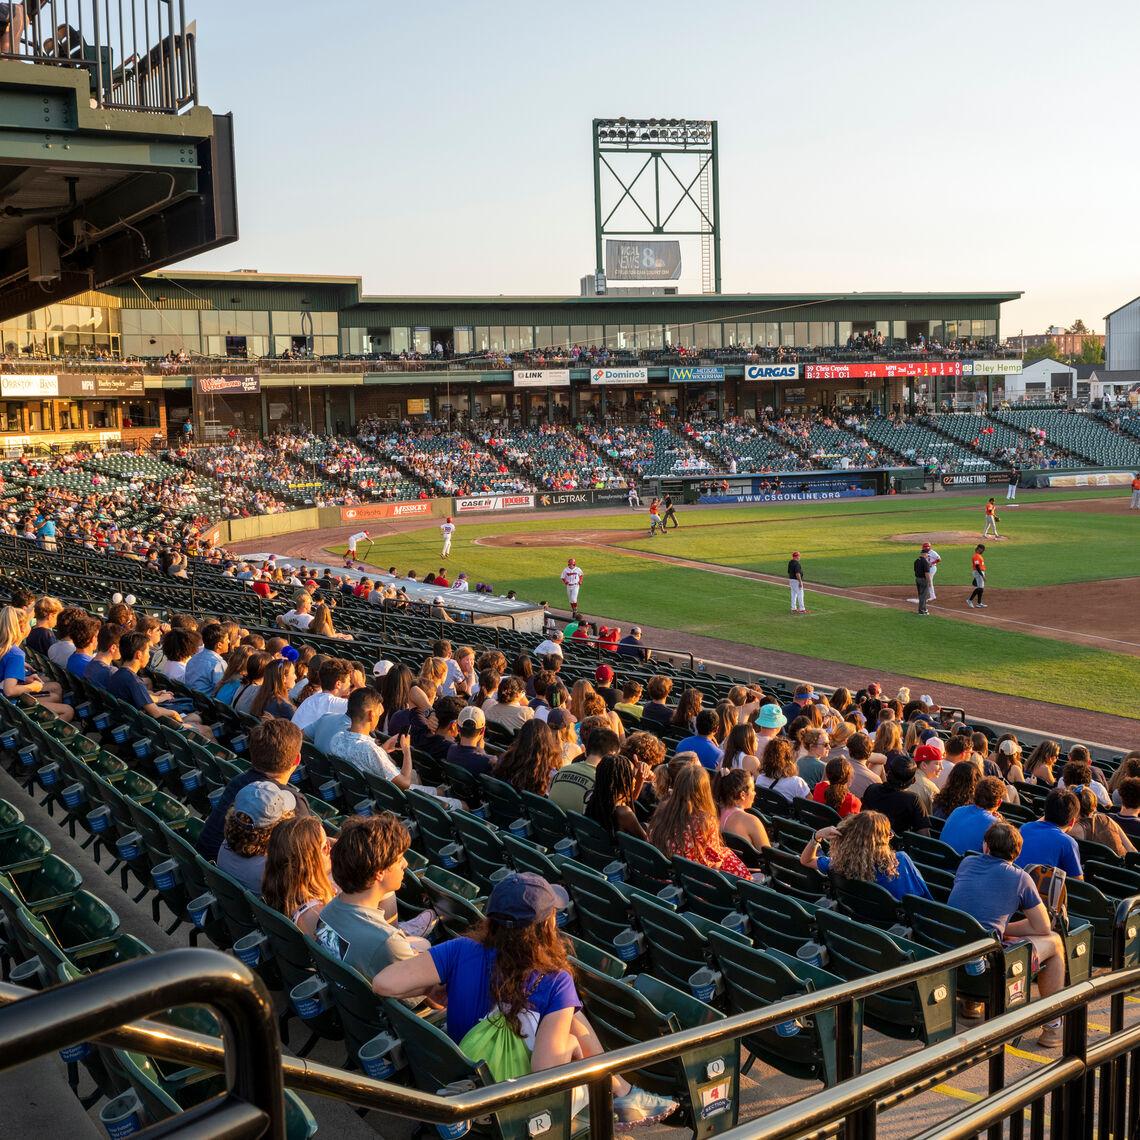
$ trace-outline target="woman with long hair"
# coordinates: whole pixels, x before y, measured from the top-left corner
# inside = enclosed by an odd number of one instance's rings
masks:
[[[841,757],[828,760],[825,769],[825,779],[816,784],[812,794],[812,799],[829,807],[838,813],[841,818],[857,813],[861,810],[861,801],[851,793],[850,789],[854,774],[853,768],[849,761]]]
[[[312,613],[312,620],[306,632],[310,634],[340,640],[353,640],[353,635],[346,633],[339,633],[334,629],[331,610],[326,603],[320,602],[313,606]]]
[[[1121,806],[1121,798],[1119,792],[1120,784],[1126,779],[1140,777],[1140,751],[1134,751],[1125,755],[1109,780],[1108,789],[1113,802],[1117,807]]]
[[[314,936],[321,908],[337,894],[330,872],[331,842],[319,820],[314,816],[301,816],[286,820],[274,828],[268,844],[262,884],[262,896],[266,904],[287,916],[309,937]]]
[[[718,702],[714,710],[718,719],[717,729],[713,735],[713,740],[719,745],[723,746],[731,732],[738,725],[738,708],[730,699],[726,698]]]
[[[846,879],[876,883],[890,892],[899,901],[911,893],[929,899],[931,894],[918,869],[905,852],[897,852],[891,847],[892,830],[890,822],[885,815],[871,810],[846,817],[839,826],[820,829],[805,846],[800,857],[801,865],[812,867],[824,874],[832,871]],[[831,855],[819,855],[820,844],[824,841],[830,842]]]
[[[757,754],[759,750],[757,734],[754,725],[750,722],[741,722],[733,728],[726,739],[723,750],[723,768],[730,770],[742,770],[752,778],[760,771],[760,762]]]
[[[670,722],[671,726],[682,729],[686,732],[692,734],[695,730],[695,717],[703,708],[703,695],[700,690],[693,688],[688,688],[683,691],[676,707],[673,712]]]
[[[235,712],[242,713],[249,712],[254,701],[261,690],[265,669],[273,659],[270,653],[255,650],[247,659],[242,683],[234,696],[231,705]]]
[[[45,684],[37,674],[27,672],[26,657],[21,645],[30,630],[30,618],[24,611],[9,605],[0,609],[0,686],[6,699],[13,700],[21,696],[28,696],[61,719],[70,722],[74,717],[74,708],[54,698],[54,690],[45,690]]]
[[[835,689],[830,699],[830,706],[840,713],[845,714],[854,704],[850,691],[845,687],[840,687]]]
[[[289,695],[289,699],[296,705],[299,703],[300,695],[306,688],[309,682],[309,675],[312,661],[317,655],[312,645],[304,645],[298,651],[298,657],[294,664],[297,679]]]
[[[1014,734],[1003,734],[999,739],[995,750],[994,757],[1004,781],[1008,784],[1024,782],[1025,774],[1022,762],[1022,747]]]
[[[448,674],[447,662],[444,658],[429,656],[424,660],[420,673],[409,690],[408,697],[411,705],[425,713],[430,713],[437,690],[444,684]]]
[[[978,766],[971,762],[960,762],[953,765],[942,789],[932,799],[932,815],[937,818],[947,819],[952,811],[961,806],[973,804],[975,792],[981,775]]]
[[[295,683],[295,671],[293,662],[279,658],[273,660],[266,666],[261,685],[249,708],[250,714],[261,719],[281,718],[290,720],[296,708],[289,698],[289,693]]]
[[[1034,748],[1024,766],[1027,773],[1027,780],[1042,786],[1051,787],[1056,783],[1057,777],[1055,766],[1060,757],[1061,751],[1058,742],[1047,739],[1042,741]]]
[[[531,1071],[542,1071],[605,1052],[583,1013],[565,940],[558,931],[556,911],[567,904],[565,893],[534,873],[514,873],[496,883],[484,908],[487,917],[464,935],[435,945],[428,952],[389,965],[372,979],[372,990],[381,996],[409,999],[443,985],[447,990],[446,1033],[459,1044],[482,1019],[498,1011],[506,1025],[529,1044]],[[677,1102],[630,1086],[624,1078],[612,1077],[615,1122],[626,1125],[652,1123],[674,1112]],[[505,1074],[492,1072],[496,1080]]]
[[[642,792],[651,772],[643,765],[634,763],[624,755],[617,754],[603,757],[597,767],[594,788],[586,804],[585,815],[596,821],[612,835],[622,832],[645,840],[646,833],[637,816],[633,806]]]
[[[731,770],[721,769],[712,775],[712,790],[718,814],[718,824],[722,835],[726,833],[740,837],[759,850],[771,846],[763,821],[749,811],[755,801],[755,784],[750,775],[740,767]]]
[[[587,712],[585,706],[587,697],[596,695],[596,691],[591,681],[585,678],[581,678],[572,684],[570,696],[570,709],[577,721],[581,721],[591,714]]]
[[[245,669],[249,658],[255,650],[245,645],[237,645],[231,650],[226,659],[226,668],[214,692],[214,699],[229,706],[243,682]]]
[[[533,719],[524,724],[518,734],[505,751],[495,769],[495,778],[506,782],[519,791],[529,791],[544,797],[549,789],[551,777],[562,765],[562,751],[554,732],[545,722]]]
[[[658,806],[650,822],[648,840],[669,856],[678,855],[706,866],[743,878],[751,878],[751,873],[745,865],[724,843],[720,835],[719,818],[713,797],[708,773],[699,763],[682,766],[675,776],[671,793]]]
[[[1115,820],[1098,810],[1099,806],[1096,796],[1088,786],[1078,785],[1069,789],[1075,793],[1080,805],[1080,814],[1069,833],[1073,839],[1096,842],[1107,846],[1121,859],[1136,849],[1131,840]]]
[[[379,689],[384,707],[383,734],[391,735],[388,725],[395,715],[406,711],[411,708],[410,695],[414,677],[411,669],[403,664],[396,664],[380,680]]]
[[[760,774],[756,778],[756,786],[773,790],[789,802],[798,797],[808,797],[811,793],[811,787],[799,776],[791,742],[781,737],[770,740],[766,745],[761,760]]]
[[[902,751],[903,737],[900,723],[894,720],[890,720],[880,723],[874,738],[872,753],[872,763],[876,757],[881,757],[884,764],[888,755],[893,751]]]

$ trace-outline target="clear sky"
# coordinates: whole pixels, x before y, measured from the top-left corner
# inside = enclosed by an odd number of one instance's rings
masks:
[[[716,118],[720,125],[724,292],[1023,289],[1026,297],[1003,311],[1005,335],[1080,319],[1102,332],[1104,314],[1140,293],[1138,96],[1140,7],[1134,0],[898,2],[894,0],[616,0],[576,3],[347,0],[332,4],[283,0],[187,0],[187,15],[197,20],[200,89],[206,105],[235,113],[241,240],[186,267],[359,275],[372,294],[571,294],[594,263],[590,120],[613,116]],[[686,284],[696,291],[694,249],[686,249]]]

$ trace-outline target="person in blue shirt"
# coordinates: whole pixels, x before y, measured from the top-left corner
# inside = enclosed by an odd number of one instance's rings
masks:
[[[973,803],[960,806],[954,809],[944,823],[939,839],[950,846],[961,855],[971,852],[980,852],[984,837],[990,826],[999,820],[999,810],[1005,796],[1005,784],[1001,779],[994,777],[983,777],[976,785]]]
[[[695,721],[695,734],[682,739],[676,746],[676,753],[691,751],[697,755],[703,767],[711,771],[718,769],[723,761],[723,751],[713,738],[719,726],[720,721],[717,713],[710,709],[703,709],[697,715]]]
[[[115,671],[114,662],[118,659],[120,639],[126,631],[124,627],[116,623],[106,622],[99,631],[95,656],[87,666],[83,676],[88,682],[104,689]]]
[[[206,623],[201,632],[203,647],[188,660],[184,677],[184,682],[189,689],[212,697],[218,684],[222,679],[226,670],[226,662],[224,656],[230,649],[228,633],[225,627],[216,622]]]
[[[28,673],[26,666],[26,655],[20,645],[28,634],[28,616],[15,606],[4,606],[0,611],[0,694],[9,701],[25,695],[32,697],[37,703],[50,710],[58,717],[69,722],[75,717],[74,709],[55,697],[60,688],[49,689],[36,673]]]
[[[67,660],[66,671],[80,678],[84,677],[87,668],[93,659],[101,624],[97,618],[83,616],[74,621],[71,628],[71,638],[75,646],[75,651]]]
[[[814,701],[814,687],[809,683],[802,683],[794,689],[793,699],[787,704],[781,710],[788,722],[795,720],[798,716],[802,715]]]
[[[1077,842],[1069,834],[1080,815],[1080,805],[1076,795],[1067,790],[1053,789],[1046,799],[1042,820],[1023,824],[1020,829],[1021,845],[1016,861],[1017,866],[1024,868],[1036,865],[1060,868],[1070,877],[1081,879],[1083,874]]]
[[[920,872],[905,852],[896,852],[891,846],[893,831],[888,817],[876,811],[862,811],[845,818],[839,826],[820,829],[805,846],[800,858],[800,863],[826,874],[832,871],[846,879],[877,883],[899,901],[909,894],[930,899],[931,894]],[[819,852],[821,842],[831,843],[831,854],[822,856]]]
[[[510,1027],[529,1045],[532,1071],[547,1070],[577,1059],[600,1055],[604,1049],[584,1015],[567,956],[567,944],[558,931],[556,912],[568,904],[566,893],[535,873],[512,873],[495,884],[485,907],[486,918],[467,935],[435,945],[427,952],[387,966],[373,977],[372,990],[383,997],[413,997],[447,987],[446,1033],[457,1043],[497,1007]],[[676,1109],[677,1101],[636,1088],[615,1074],[613,1081],[615,1121],[623,1125],[648,1124],[662,1119]]]
[[[36,529],[37,541],[41,549],[54,552],[57,548],[56,539],[57,532],[56,523],[51,518],[40,518],[37,522]]]

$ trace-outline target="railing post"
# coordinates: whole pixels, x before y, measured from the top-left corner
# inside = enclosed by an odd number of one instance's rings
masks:
[[[987,1001],[987,1017],[992,1018],[1005,1012],[1006,1002],[1005,967],[1003,954],[997,946],[987,957],[990,991]],[[1003,1048],[997,1050],[989,1059],[987,1066],[988,1092],[993,1095],[1005,1087],[1006,1068],[1005,1063],[1006,1054]],[[991,1126],[987,1133],[988,1140],[1002,1140],[1002,1124]],[[1019,1114],[1018,1123],[1022,1120]]]
[[[588,1085],[589,1101],[589,1117],[590,1127],[589,1134],[592,1140],[603,1140],[614,1135],[613,1102],[613,1079],[607,1075],[593,1081]]]
[[[836,1083],[841,1083],[855,1076],[857,1069],[855,1055],[856,1051],[855,1004],[853,1000],[846,1000],[837,1004],[835,1008],[836,1062]],[[849,1133],[846,1140],[852,1140]]]
[[[1082,1137],[1086,1135],[1090,1124],[1089,1075],[1087,1071],[1068,1081],[1053,1094],[1051,1133],[1058,1136]],[[1077,1058],[1083,1062],[1087,1062],[1088,1006],[1086,1002],[1063,1016],[1062,1023],[1062,1046],[1061,1053],[1063,1058]]]

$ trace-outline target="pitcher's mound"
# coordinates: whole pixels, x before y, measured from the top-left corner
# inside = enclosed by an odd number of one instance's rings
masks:
[[[950,545],[968,544],[975,545],[980,542],[984,541],[977,532],[950,531],[925,532],[897,534],[888,536],[887,541],[909,545],[929,542],[933,544]]]

